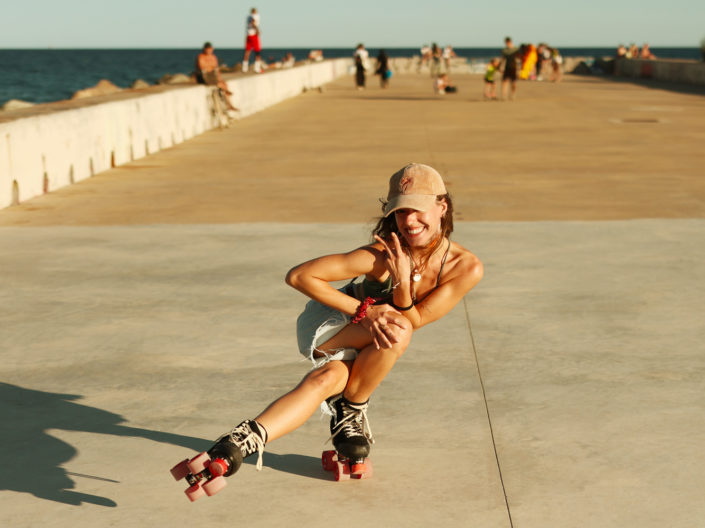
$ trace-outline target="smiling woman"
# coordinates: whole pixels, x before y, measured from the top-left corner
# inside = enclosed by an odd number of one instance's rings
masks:
[[[382,217],[373,233],[375,242],[346,253],[323,256],[296,266],[287,274],[286,282],[311,298],[297,322],[297,334],[300,352],[313,362],[314,367],[296,388],[279,398],[252,420],[246,420],[219,439],[208,452],[209,458],[230,458],[223,475],[235,473],[243,457],[259,452],[259,468],[265,444],[292,431],[304,423],[319,406],[332,415],[330,430],[337,457],[348,461],[347,474],[362,477],[370,474],[368,457],[372,438],[367,418],[368,401],[371,395],[409,346],[414,331],[446,315],[482,277],[484,267],[475,255],[449,238],[453,228],[451,202],[440,174],[430,166],[411,163],[392,175]],[[344,288],[336,289],[330,283],[351,280]]]

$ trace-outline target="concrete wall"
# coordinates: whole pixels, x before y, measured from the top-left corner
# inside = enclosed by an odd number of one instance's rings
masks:
[[[19,112],[16,119],[0,123],[0,209],[82,180],[98,173],[172,146],[218,126],[219,122],[213,113],[210,89],[200,85],[189,85],[155,93],[96,104],[87,100],[85,106],[48,112],[29,109]],[[245,117],[298,94],[307,89],[316,88],[350,72],[351,59],[336,59],[263,74],[246,76],[228,81],[229,89],[234,92],[233,103],[241,110],[240,116]]]
[[[615,61],[615,75],[624,77],[637,78],[650,78],[662,81],[690,84],[705,86],[705,62],[690,61],[684,60],[653,60],[631,59],[620,59]]]

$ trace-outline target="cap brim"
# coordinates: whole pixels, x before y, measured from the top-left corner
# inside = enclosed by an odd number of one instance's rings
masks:
[[[401,209],[411,209],[423,212],[427,211],[437,202],[437,195],[427,195],[409,194],[407,195],[399,195],[391,199],[384,207],[384,217],[388,216],[395,211]]]

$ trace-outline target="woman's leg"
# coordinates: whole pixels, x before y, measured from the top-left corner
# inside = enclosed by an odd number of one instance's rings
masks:
[[[378,349],[371,344],[363,348],[352,365],[346,386],[343,395],[348,401],[361,403],[368,401],[373,392],[391,370],[396,362],[403,354],[410,342],[413,330],[410,323],[404,319],[403,327],[395,334],[398,340],[392,347]]]
[[[348,325],[332,338],[318,347],[322,350],[332,351],[343,348],[355,348],[362,351],[354,362],[332,361],[307,374],[297,387],[268,406],[255,420],[267,430],[269,442],[292,431],[300,426],[314,413],[321,403],[330,397],[342,393],[351,402],[366,402],[374,390],[384,378],[407,347],[410,341],[412,330],[411,324],[405,319],[397,333],[398,342],[390,348],[377,349],[371,343],[372,337],[365,329],[358,325]]]
[[[266,429],[268,442],[281,437],[302,425],[316,410],[324,400],[343,391],[347,382],[349,374],[350,362],[332,361],[307,374],[297,387],[268,406],[255,420]]]

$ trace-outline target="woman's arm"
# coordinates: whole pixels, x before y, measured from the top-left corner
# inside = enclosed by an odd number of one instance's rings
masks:
[[[379,246],[366,246],[345,254],[338,254],[321,257],[304,263],[289,271],[286,278],[288,284],[313,299],[319,302],[351,316],[356,314],[361,305],[360,301],[339,291],[331,286],[330,282],[355,278],[361,275],[372,276],[378,279],[386,274],[383,252]],[[384,328],[389,325],[402,326],[401,314],[388,304],[368,306],[365,318],[359,324],[369,332],[376,347],[390,347],[398,341],[394,336],[385,334]]]
[[[376,238],[384,249],[385,259],[385,265],[392,275],[396,285],[393,295],[393,301],[396,307],[401,307],[403,315],[409,320],[415,329],[437,320],[445,315],[461,300],[463,296],[479,282],[483,275],[483,267],[481,261],[474,255],[460,246],[456,245],[454,251],[456,255],[452,258],[455,262],[449,270],[447,279],[427,296],[423,301],[415,305],[412,300],[410,277],[410,264],[409,259],[402,247],[399,238],[393,233],[389,243],[376,236]]]
[[[286,277],[286,283],[313,299],[319,302],[349,315],[354,315],[360,305],[360,301],[333,288],[329,283],[342,280],[352,279],[361,275],[371,275],[378,277],[384,274],[385,268],[381,251],[373,246],[365,246],[344,254],[337,254],[320,257],[299,265],[289,271]]]
[[[420,303],[404,313],[415,329],[422,327],[443,317],[480,281],[483,275],[483,265],[477,257],[467,252],[454,270],[449,280],[444,282]]]

